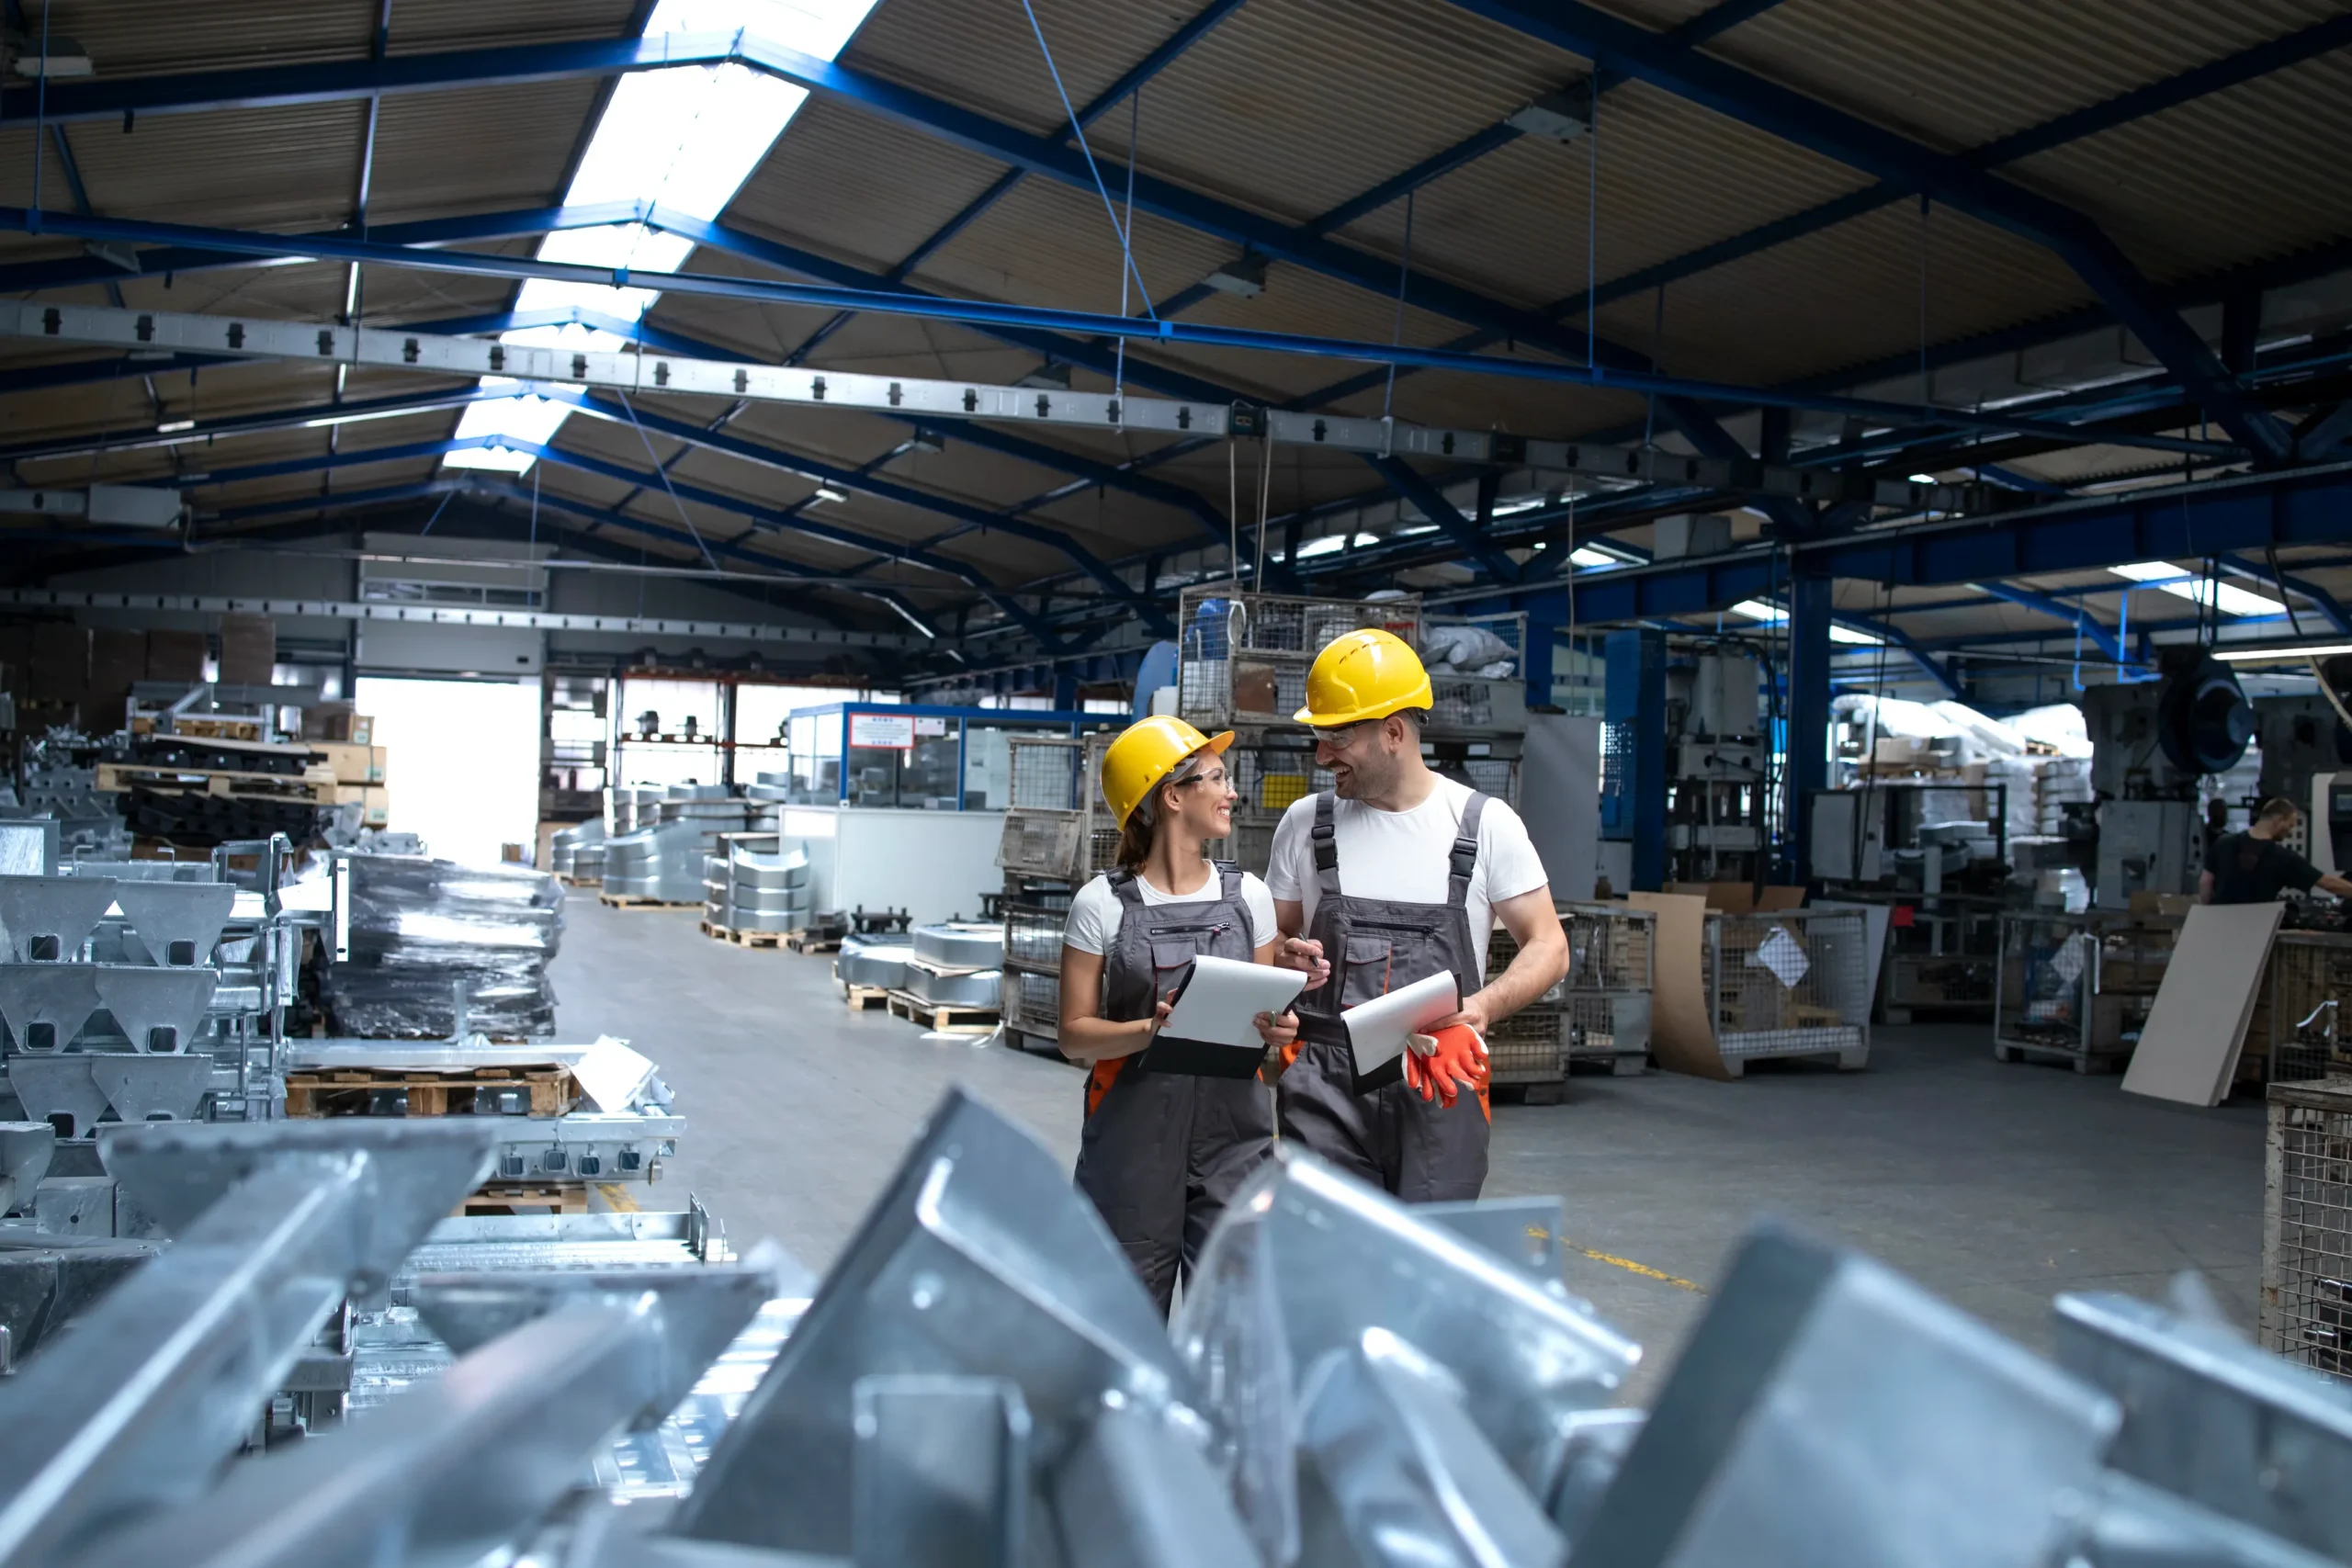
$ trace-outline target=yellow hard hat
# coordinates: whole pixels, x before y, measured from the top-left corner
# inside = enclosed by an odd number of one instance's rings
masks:
[[[1433,706],[1432,685],[1420,659],[1406,642],[1387,631],[1366,628],[1347,632],[1325,646],[1311,666],[1306,684],[1306,705],[1295,714],[1295,722],[1318,728],[1334,728],[1386,716],[1401,710]]]
[[[1158,714],[1136,722],[1114,740],[1103,757],[1102,784],[1104,797],[1115,821],[1122,825],[1155,787],[1188,758],[1205,748],[1221,755],[1235,739],[1230,730],[1209,738],[1182,718]]]

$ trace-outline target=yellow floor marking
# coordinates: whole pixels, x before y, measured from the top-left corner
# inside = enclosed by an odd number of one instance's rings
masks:
[[[1705,1295],[1708,1292],[1699,1284],[1637,1261],[1581,1246],[1563,1236],[1562,1245],[1579,1255],[1690,1292]],[[1531,1226],[1528,1233],[1532,1240],[1549,1240],[1549,1234],[1542,1228]]]
[[[640,1213],[639,1204],[620,1184],[598,1184],[598,1190],[605,1200],[610,1211],[617,1213]]]

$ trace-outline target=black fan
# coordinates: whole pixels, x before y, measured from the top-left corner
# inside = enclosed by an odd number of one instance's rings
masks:
[[[2222,773],[2240,760],[2255,732],[2255,712],[2232,671],[2201,648],[2166,652],[2165,684],[2158,697],[2160,742],[2166,758],[2182,772],[2199,775]]]

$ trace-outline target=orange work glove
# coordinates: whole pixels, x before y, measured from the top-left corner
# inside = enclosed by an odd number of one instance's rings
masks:
[[[1476,1032],[1464,1023],[1442,1029],[1433,1036],[1414,1036],[1405,1056],[1405,1080],[1427,1100],[1436,1100],[1447,1110],[1455,1105],[1461,1087],[1483,1093],[1488,1079],[1487,1051]]]

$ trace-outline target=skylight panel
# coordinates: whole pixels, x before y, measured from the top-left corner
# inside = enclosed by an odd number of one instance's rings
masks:
[[[804,88],[732,63],[635,73],[617,81],[563,200],[571,208],[614,202],[646,202],[706,220],[715,220],[766,156],[808,96]],[[876,0],[662,0],[648,21],[646,35],[741,32],[830,61],[844,48]],[[695,248],[693,240],[631,223],[552,233],[539,246],[538,258],[654,274],[676,272]],[[483,388],[514,387],[518,396],[471,404],[458,423],[458,438],[511,436],[519,443],[545,446],[572,411],[566,405],[519,392],[519,383],[486,378]],[[581,310],[634,323],[660,299],[660,291],[530,279],[519,290],[515,310]],[[627,341],[615,333],[573,323],[503,333],[506,343],[611,353]],[[448,454],[447,466],[524,473],[534,460],[526,453],[492,446]]]
[[[2108,569],[2115,575],[2141,582],[2195,604],[2237,616],[2261,616],[2283,614],[2286,606],[2278,601],[2219,580],[2198,577],[2174,563],[2155,561],[2116,566]]]
[[[1729,613],[1760,622],[1777,625],[1785,619],[1785,612],[1768,603],[1752,599],[1736,603],[1729,608]],[[1883,639],[1833,620],[1829,633],[1829,640],[1834,643],[1867,647],[1880,647]]]

